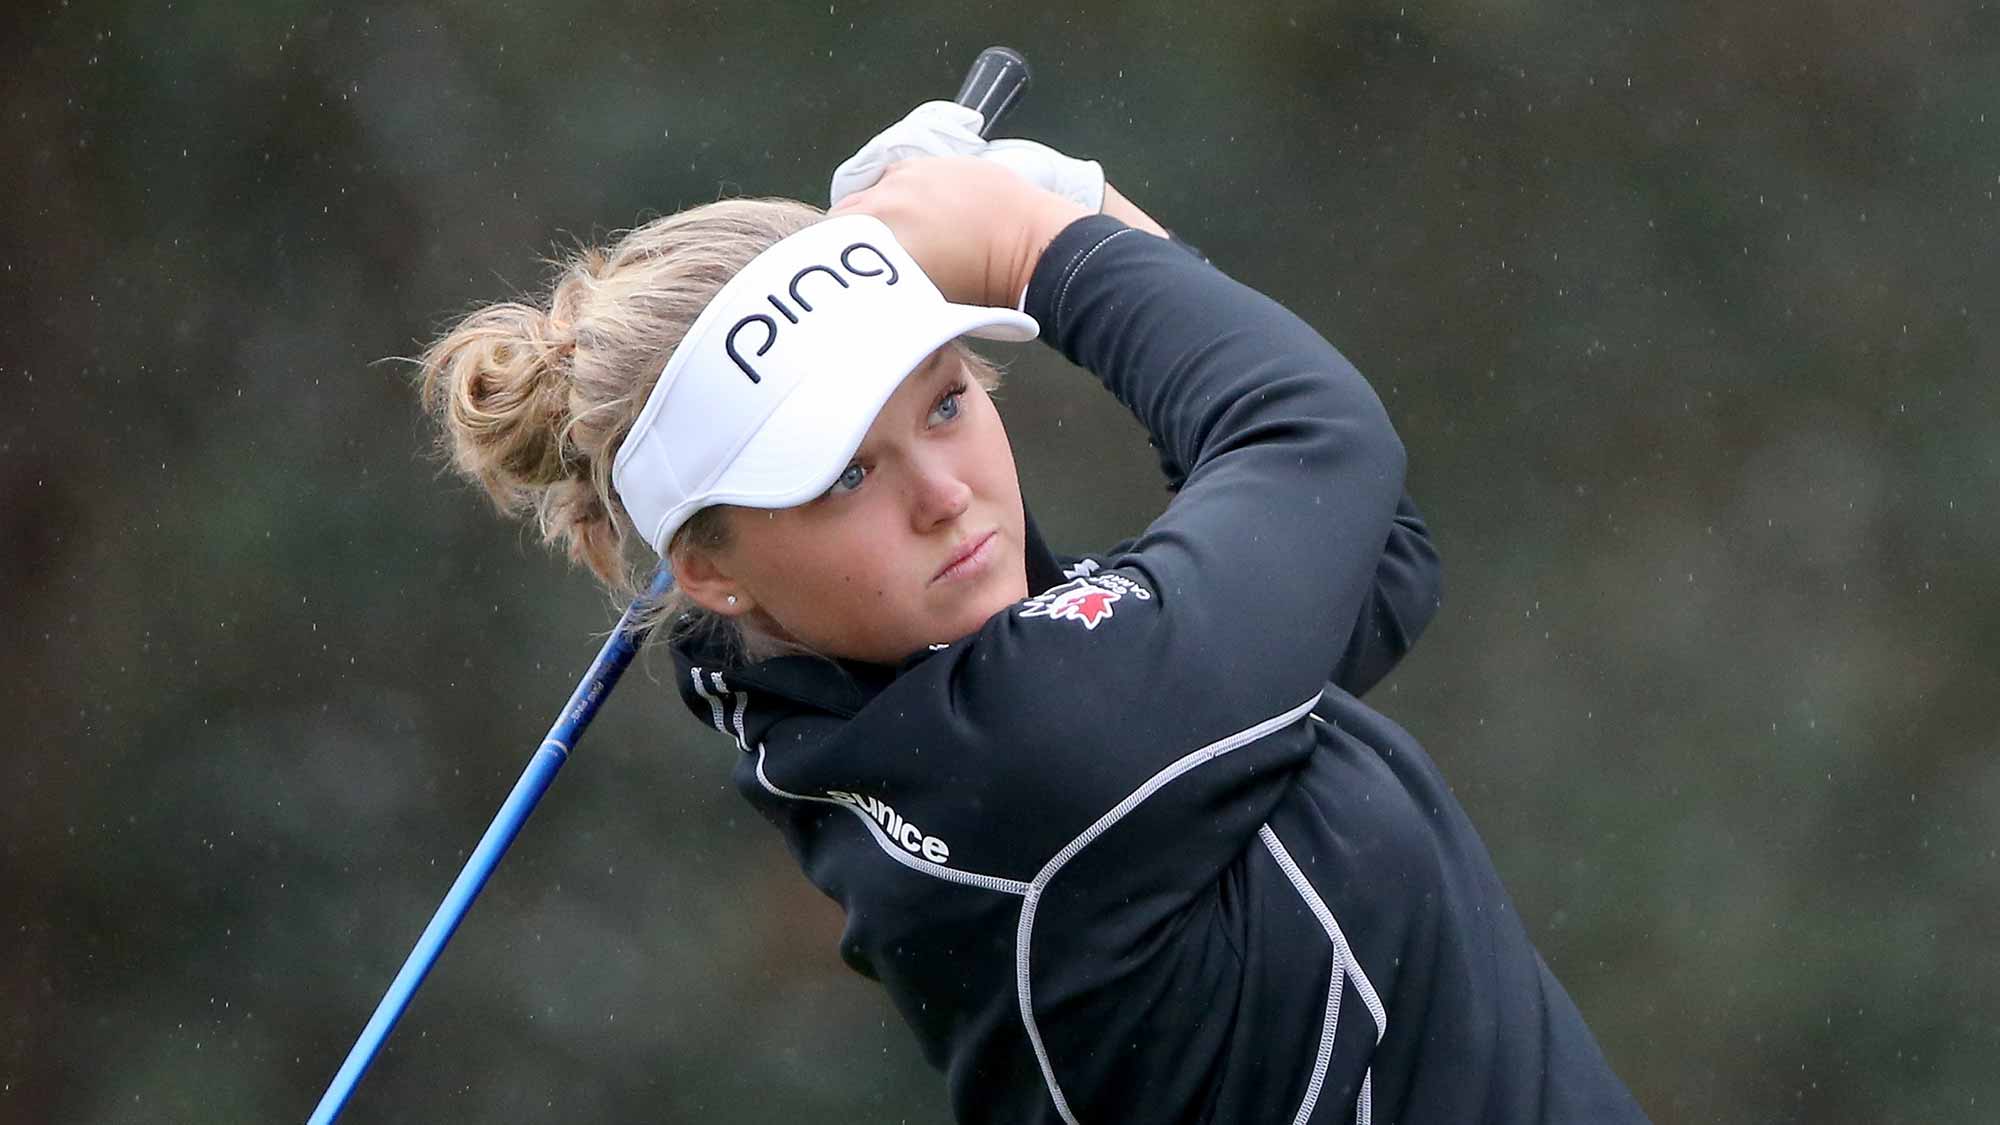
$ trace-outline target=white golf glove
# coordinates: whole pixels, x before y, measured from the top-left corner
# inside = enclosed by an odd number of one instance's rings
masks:
[[[1015,139],[987,141],[978,136],[984,115],[977,111],[950,101],[930,101],[919,106],[902,119],[877,135],[839,166],[832,177],[830,205],[874,185],[892,163],[916,157],[974,156],[998,163],[1043,188],[1083,206],[1094,213],[1102,210],[1106,180],[1099,162],[1072,158],[1037,142]]]

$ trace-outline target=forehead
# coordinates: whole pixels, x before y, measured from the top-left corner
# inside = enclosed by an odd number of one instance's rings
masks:
[[[910,374],[909,379],[925,378],[933,376],[948,368],[947,360],[955,354],[956,350],[954,343],[948,342],[925,357]]]

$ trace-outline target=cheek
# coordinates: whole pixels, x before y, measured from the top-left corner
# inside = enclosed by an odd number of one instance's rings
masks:
[[[998,498],[1017,502],[1019,494],[1018,474],[1006,432],[997,415],[989,413],[990,423],[980,432],[975,453],[978,478],[985,491]]]
[[[813,615],[836,606],[868,605],[884,596],[898,567],[891,507],[872,496],[869,503],[852,505],[836,519],[814,522],[816,526],[802,527],[791,543],[783,573],[772,577],[788,588],[789,602],[801,611]]]
[[[826,599],[847,602],[869,602],[883,597],[888,584],[883,563],[884,553],[879,543],[855,543],[828,560],[816,585]]]

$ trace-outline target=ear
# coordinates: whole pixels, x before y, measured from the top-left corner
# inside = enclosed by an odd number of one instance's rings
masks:
[[[673,553],[671,560],[675,584],[694,601],[709,612],[728,618],[738,618],[755,608],[755,601],[709,552],[698,550],[684,550]]]

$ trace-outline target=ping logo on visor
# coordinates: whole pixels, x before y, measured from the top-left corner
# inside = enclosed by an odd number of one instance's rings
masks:
[[[858,241],[840,251],[838,260],[844,274],[863,279],[886,276],[885,285],[895,285],[901,276],[894,264],[881,249],[865,241]],[[738,350],[738,336],[747,326],[761,326],[766,334],[754,353],[758,358],[764,356],[778,340],[781,326],[770,316],[759,311],[745,316],[736,322],[725,336],[725,351],[752,383],[759,383],[763,378]],[[815,308],[801,291],[801,283],[816,273],[825,275],[842,288],[851,288],[850,283],[842,272],[824,264],[810,264],[800,269],[791,279],[786,292],[802,314],[811,314]],[[802,321],[776,294],[767,294],[765,300],[792,325]],[[858,267],[853,260],[857,251],[866,251],[873,255],[875,269]],[[862,261],[867,262],[869,257],[863,254]]]
[[[823,493],[846,466],[881,408],[905,377],[937,349],[964,334],[1021,342],[1039,334],[1035,320],[1016,310],[949,303],[882,221],[859,213],[821,221],[763,251],[721,288],[676,347],[614,460],[612,477],[621,503],[656,552],[664,556],[674,532],[699,509],[716,503],[775,509],[802,505]]]

